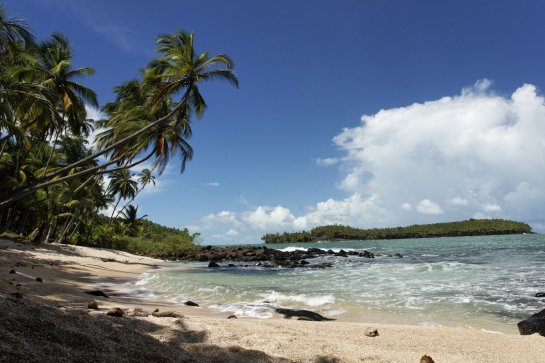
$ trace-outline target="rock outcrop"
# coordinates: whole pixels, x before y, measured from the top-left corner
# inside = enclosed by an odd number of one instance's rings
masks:
[[[530,335],[535,333],[539,333],[540,335],[545,336],[545,309],[541,311],[520,322],[517,324],[519,331],[521,335]]]

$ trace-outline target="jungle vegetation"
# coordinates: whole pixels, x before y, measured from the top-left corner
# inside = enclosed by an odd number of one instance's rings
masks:
[[[54,33],[49,39],[37,40],[23,21],[8,17],[5,6],[0,5],[0,232],[25,236],[33,242],[71,243],[106,246],[133,246],[146,239],[162,251],[168,244],[158,246],[159,235],[171,240],[171,246],[191,245],[195,237],[186,230],[162,229],[138,216],[138,207],[132,202],[146,186],[152,185],[172,158],[177,158],[181,173],[194,153],[188,141],[192,134],[191,125],[193,119],[202,117],[207,105],[199,87],[201,83],[209,81],[226,81],[238,88],[238,82],[230,57],[223,54],[211,56],[206,52],[198,53],[194,46],[194,34],[183,31],[159,35],[156,41],[157,56],[141,69],[138,77],[114,87],[115,99],[101,107],[105,119],[93,120],[87,117],[86,107],[99,108],[99,101],[95,92],[84,84],[87,78],[93,76],[93,67],[74,65],[74,50],[65,34]],[[100,213],[110,206],[114,210],[108,218]],[[152,165],[137,172],[130,168]],[[95,141],[88,141],[92,131],[96,134]]]
[[[284,243],[328,241],[335,240],[371,240],[417,238],[442,237],[488,235],[514,234],[531,233],[531,229],[529,225],[524,223],[499,219],[470,219],[464,221],[417,225],[413,225],[405,227],[362,229],[340,225],[331,225],[315,227],[309,231],[276,233],[263,235],[262,240],[266,243]]]

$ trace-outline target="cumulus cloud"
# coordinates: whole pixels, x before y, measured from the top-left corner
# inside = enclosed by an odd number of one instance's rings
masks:
[[[491,89],[491,81],[483,80],[470,87],[463,89],[460,94],[398,108],[386,109],[362,117],[360,125],[342,130],[333,140],[338,149],[345,155],[340,158],[317,159],[319,165],[337,165],[344,175],[337,186],[349,196],[341,200],[331,199],[317,203],[306,213],[297,216],[285,206],[268,207],[262,206],[232,215],[238,226],[241,235],[309,228],[319,224],[342,223],[363,227],[409,225],[415,223],[428,223],[477,217],[507,218],[524,221],[539,229],[545,218],[545,101],[532,84],[523,84],[508,97],[495,94]]]
[[[428,199],[424,199],[417,204],[416,210],[421,213],[425,214],[434,215],[443,214],[443,212],[439,204],[436,203]]]

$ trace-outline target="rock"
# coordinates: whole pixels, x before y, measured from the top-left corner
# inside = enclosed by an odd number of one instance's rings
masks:
[[[19,299],[23,297],[22,293],[18,292],[14,292],[16,293],[11,293],[12,297],[13,295],[14,297]]]
[[[545,309],[537,313],[522,321],[517,324],[519,331],[521,335],[530,335],[535,333],[539,333],[540,335],[545,336]]]
[[[122,317],[124,314],[124,312],[121,308],[117,307],[110,310],[106,313],[106,315],[111,316],[118,317]]]
[[[435,363],[433,359],[429,356],[428,355],[424,355],[424,357],[423,355],[420,361],[420,363]]]
[[[393,256],[393,257],[398,258],[403,258],[403,256],[399,253],[395,253]]]
[[[236,267],[236,265],[234,264],[230,264],[232,263],[228,264],[228,267]]]
[[[375,255],[372,253],[366,250],[362,251],[364,252],[359,253],[360,258],[361,257],[368,258],[375,258]]]
[[[234,315],[231,315],[226,318],[228,319],[236,319],[238,318]]]
[[[12,268],[9,272],[9,274],[14,274],[17,272],[13,269]]]
[[[306,265],[311,264],[309,262],[305,260],[301,260],[300,263],[302,265]]]
[[[98,309],[98,305],[97,302],[93,301],[91,302],[89,302],[87,306],[88,309],[92,309],[96,310]]]
[[[378,330],[376,328],[370,327],[364,331],[364,335],[370,337],[375,337],[379,335]]]
[[[197,307],[200,306],[196,303],[191,301],[186,301],[184,304],[188,306],[193,306]]]
[[[169,317],[178,318],[182,318],[184,317],[180,314],[173,311],[167,311],[163,312],[155,312],[151,314],[155,317]]]
[[[320,255],[327,254],[327,252],[319,248],[309,248],[308,250],[307,248],[307,253],[315,254]]]
[[[334,255],[335,253],[333,250],[329,249],[328,249],[326,253],[330,255]]]
[[[39,277],[36,277],[35,281],[36,280],[38,282],[43,283],[43,279]]]
[[[155,313],[159,312],[159,309],[157,308],[152,312]]]
[[[535,297],[542,298],[540,297],[545,297],[545,292],[539,292],[535,294]]]
[[[213,261],[212,261],[208,264],[208,268],[219,268],[220,266],[220,265]]]
[[[90,291],[84,291],[84,293],[94,296],[101,297],[109,298],[109,296],[105,294],[105,293],[100,290],[94,290]]]
[[[283,315],[288,319],[295,316],[303,319],[301,320],[320,321],[330,321],[336,319],[331,319],[323,316],[317,313],[307,310],[301,310],[281,308],[278,308],[274,311]]]
[[[137,317],[145,317],[149,316],[149,313],[140,308],[134,308],[132,314],[130,315]]]

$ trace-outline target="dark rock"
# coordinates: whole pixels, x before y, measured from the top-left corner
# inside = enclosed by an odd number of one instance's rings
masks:
[[[17,272],[13,269],[12,268],[9,272],[9,274],[14,274]]]
[[[420,363],[435,363],[434,360],[430,357],[432,356],[425,355],[421,357]]]
[[[89,302],[87,306],[88,309],[93,309],[97,310],[99,308],[97,302],[93,301],[91,302]]]
[[[184,304],[188,306],[193,306],[197,307],[200,306],[196,303],[191,301],[186,301]]]
[[[234,315],[231,315],[226,318],[228,319],[236,319],[238,318]]]
[[[228,267],[236,267],[236,265],[234,264],[228,264]]]
[[[157,308],[152,312],[155,313],[159,312],[159,309]]]
[[[12,297],[13,295],[14,297],[19,299],[23,297],[22,293],[20,292],[14,292],[16,293],[11,293]]]
[[[356,251],[348,251],[347,254],[350,255],[356,256],[360,254]]]
[[[163,312],[155,312],[151,314],[155,317],[167,317],[178,318],[182,318],[184,317],[180,314],[173,311],[167,311]]]
[[[124,311],[120,308],[119,307],[115,307],[107,312],[106,315],[111,316],[117,317],[121,317],[124,315]]]
[[[323,316],[317,313],[307,310],[300,310],[281,308],[277,308],[275,311],[285,316],[285,318],[297,317],[302,318],[305,320],[318,321],[327,321],[334,320],[336,319],[331,319]]]
[[[545,336],[545,309],[541,311],[520,322],[517,324],[519,331],[521,335],[530,335],[535,333],[539,333],[540,335]]]
[[[221,266],[215,262],[214,263],[213,261],[209,263],[208,266],[210,268],[218,268]]]
[[[327,254],[327,252],[319,248],[309,248],[308,250],[307,248],[307,253],[311,253],[313,254],[320,255]]]
[[[400,253],[396,253],[392,256],[398,258],[403,258],[403,257]]]
[[[369,327],[371,328],[367,328],[364,332],[364,335],[370,337],[375,337],[379,335],[378,330],[375,328]]]
[[[545,292],[539,292],[535,294],[535,297],[540,297],[538,298],[545,297]]]
[[[17,287],[21,287],[21,285],[22,284],[18,283],[14,286]]]
[[[361,257],[368,258],[375,258],[375,256],[372,252],[365,250],[363,252],[359,253],[360,258]]]
[[[35,280],[38,282],[43,283],[43,279],[39,277],[38,276]]]
[[[148,317],[149,315],[149,313],[140,308],[134,308],[132,314],[130,315],[137,317]]]
[[[84,293],[94,296],[101,297],[109,298],[109,296],[105,294],[105,293],[100,290],[94,290],[90,291],[84,291]]]
[[[348,256],[347,252],[342,249],[337,253],[335,253],[335,256],[344,257],[348,257]]]
[[[329,249],[328,249],[326,253],[330,255],[334,255],[335,253],[333,250]]]
[[[305,260],[301,260],[300,263],[302,265],[306,265],[311,264],[309,262]]]

